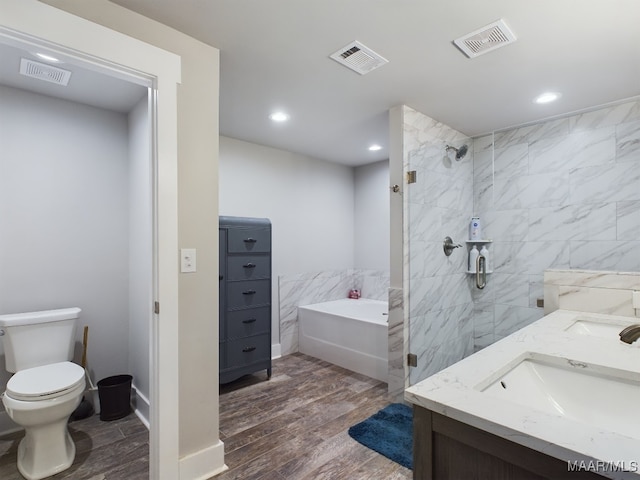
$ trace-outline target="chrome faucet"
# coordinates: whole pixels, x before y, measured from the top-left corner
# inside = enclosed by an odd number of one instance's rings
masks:
[[[628,344],[631,344],[639,338],[640,338],[640,324],[634,324],[629,326],[622,330],[619,334],[620,340]]]

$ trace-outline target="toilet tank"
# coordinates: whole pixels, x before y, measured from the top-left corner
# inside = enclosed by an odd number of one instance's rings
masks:
[[[75,336],[75,328],[81,309],[77,308],[62,309],[13,314],[0,315],[0,333],[4,349],[6,370],[13,373],[25,369],[69,360],[73,359]]]

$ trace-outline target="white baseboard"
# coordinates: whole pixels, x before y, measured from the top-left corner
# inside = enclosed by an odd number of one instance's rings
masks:
[[[198,452],[186,456],[179,460],[179,480],[206,480],[229,469],[224,463],[224,446],[223,442],[219,440],[217,444],[206,448]]]
[[[281,344],[276,344],[271,346],[271,350],[272,360],[275,359],[280,358],[282,354]]]
[[[150,403],[148,399],[133,385],[132,386],[133,393],[132,398],[132,404],[135,414],[146,427],[148,429],[150,429],[150,424],[149,420],[150,414]]]

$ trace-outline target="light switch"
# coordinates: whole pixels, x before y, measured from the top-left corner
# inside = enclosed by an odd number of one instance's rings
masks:
[[[184,273],[196,272],[196,249],[181,249],[181,272]]]
[[[640,291],[633,291],[633,298],[632,300],[633,308],[638,309],[640,309]]]

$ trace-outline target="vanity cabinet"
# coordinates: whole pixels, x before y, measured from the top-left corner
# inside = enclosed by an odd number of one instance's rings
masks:
[[[569,471],[568,462],[550,456],[424,408],[414,405],[413,434],[413,457],[414,461],[413,478],[417,480],[456,480],[460,479],[525,480],[603,480],[602,476],[590,471]]]
[[[219,349],[220,383],[228,383],[244,375],[266,370],[269,379],[271,374],[271,222],[267,219],[221,216],[219,220]]]

